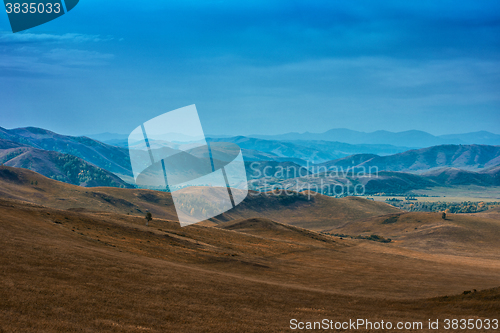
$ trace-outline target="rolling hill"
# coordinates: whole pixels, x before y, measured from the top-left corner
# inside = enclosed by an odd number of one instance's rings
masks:
[[[447,214],[444,220],[441,213],[409,212],[402,212],[397,214],[392,214],[347,222],[326,232],[339,234],[369,236],[373,234],[387,238],[397,243],[399,247],[404,247],[410,249],[417,249],[421,252],[437,254],[438,253],[452,255],[477,255],[497,261],[500,259],[500,242],[496,241],[500,236],[500,220],[483,217],[489,213],[479,214]]]
[[[193,225],[183,228],[170,220],[155,217],[146,228],[143,216],[134,216],[112,211],[92,211],[97,201],[90,201],[83,188],[61,183],[39,176],[39,188],[31,186],[28,180],[37,175],[29,171],[1,167],[0,222],[0,264],[1,269],[0,298],[0,332],[60,332],[83,331],[116,332],[194,332],[202,330],[209,332],[281,332],[288,331],[292,317],[302,321],[320,321],[326,318],[341,322],[354,318],[395,322],[406,321],[427,323],[429,319],[464,318],[496,318],[500,310],[499,263],[491,257],[498,248],[496,234],[487,235],[497,221],[488,218],[489,222],[452,216],[449,223],[474,232],[460,248],[442,253],[442,249],[467,235],[463,233],[432,233],[435,218],[419,221],[420,215],[401,216],[395,223],[382,225],[398,226],[387,234],[423,228],[420,241],[413,243],[410,236],[400,242],[382,243],[358,239],[342,239],[260,218],[254,218],[222,223],[216,227]],[[59,199],[64,196],[67,201],[80,200],[81,209],[59,209],[31,203],[40,196],[50,205],[68,205]],[[125,193],[140,200],[139,195],[154,193],[150,191],[104,188],[102,193],[113,190],[116,199]],[[351,228],[378,227],[377,217],[372,217],[363,226],[352,222]],[[19,200],[4,197],[6,190],[15,192]],[[351,202],[353,209],[365,201]],[[478,251],[491,245],[491,252]],[[436,240],[444,246],[434,249]],[[389,219],[398,214],[391,214],[381,219]],[[109,198],[108,207],[115,202]],[[50,198],[59,192],[61,197]],[[295,210],[297,218],[302,210]]]
[[[116,213],[143,216],[147,210],[155,217],[177,220],[177,216],[170,193],[138,189],[123,189],[103,187],[89,189],[55,181],[28,170],[0,166],[0,197],[28,201],[32,203],[60,209],[106,211]],[[325,196],[305,193],[292,195],[267,193],[259,193],[251,191],[246,199],[235,208],[210,220],[207,224],[212,225],[232,220],[257,217],[270,218],[276,221],[314,230],[325,226],[333,226],[345,221],[398,212],[400,210],[387,204],[358,198],[346,198],[338,199]],[[36,181],[36,186],[30,183]]]
[[[467,185],[490,186],[500,186],[500,168],[497,167],[492,169],[475,172],[453,168],[442,168],[435,170],[429,171],[423,174],[427,179],[433,180],[442,185],[448,186],[457,185]]]

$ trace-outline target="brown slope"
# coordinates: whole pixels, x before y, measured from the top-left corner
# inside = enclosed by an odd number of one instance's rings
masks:
[[[58,332],[81,331],[116,332],[194,332],[200,329],[210,332],[282,332],[288,330],[290,319],[319,320],[326,318],[343,321],[355,318],[383,319],[387,321],[442,319],[453,317],[471,317],[490,318],[497,315],[500,308],[499,289],[490,289],[467,295],[426,299],[421,297],[460,294],[463,290],[484,289],[498,284],[499,269],[485,268],[482,263],[444,262],[414,258],[412,252],[384,253],[390,246],[366,248],[355,242],[333,243],[276,239],[199,226],[181,228],[173,222],[154,220],[147,229],[140,218],[110,213],[70,212],[0,200],[0,275],[0,332]]]
[[[400,210],[390,205],[357,197],[334,198],[311,192],[304,192],[290,196],[284,194],[278,195],[272,192],[262,193],[251,192],[243,202],[234,209],[214,219],[218,222],[240,219],[245,219],[249,217],[261,217],[311,230],[321,231],[344,223],[350,221],[392,213],[398,213]]]
[[[1,166],[0,171],[0,197],[5,198],[25,201],[54,208],[63,209],[115,212],[125,214],[139,215],[144,216],[146,211],[150,211],[154,217],[161,217],[175,219],[176,216],[170,194],[162,192],[146,190],[124,189],[106,187],[86,188],[56,181],[26,169]]]
[[[376,217],[356,221],[348,222],[341,226],[331,229],[328,233],[356,236],[360,235],[365,236],[376,235],[391,239],[399,246],[429,253],[438,253],[454,255],[468,255],[493,259],[498,261],[500,257],[500,219],[496,216],[487,217],[482,214],[447,214],[444,220],[441,213],[410,212]]]
[[[230,230],[272,239],[283,240],[306,243],[318,243],[316,242],[336,243],[333,239],[320,233],[282,223],[277,222],[264,218],[252,218],[248,219],[238,220],[220,223],[216,227],[221,229]]]
[[[47,178],[25,169],[2,167],[5,172],[0,175],[0,196],[16,199],[21,199],[51,207],[65,209],[82,209],[105,211],[137,215],[143,215],[148,209],[156,217],[176,219],[176,214],[170,194],[164,192],[135,189],[122,189],[103,187],[89,189],[62,183]],[[234,209],[210,220],[216,223],[232,220],[256,217],[262,217],[312,230],[322,230],[352,220],[391,213],[399,212],[399,210],[387,204],[353,197],[338,199],[312,193],[305,193],[293,196],[251,192],[245,200]],[[7,174],[16,174],[20,181],[15,182],[10,179]],[[31,181],[37,181],[37,185],[31,185]]]

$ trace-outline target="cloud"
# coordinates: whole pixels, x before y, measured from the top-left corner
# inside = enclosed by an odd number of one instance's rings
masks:
[[[58,62],[60,66],[93,66],[105,64],[109,60],[113,59],[115,55],[106,53],[101,53],[96,51],[92,51],[75,49],[66,49],[56,48],[58,49],[53,49],[43,55],[44,59]]]
[[[0,55],[2,59],[0,63],[1,77],[32,76],[37,77],[41,75],[64,75],[68,69],[75,69],[87,67],[101,66],[107,64],[110,60],[114,58],[113,54],[86,49],[81,47],[84,43],[94,43],[112,40],[114,37],[103,37],[99,35],[81,34],[76,33],[56,34],[17,33],[0,35]],[[80,46],[76,49],[76,45]]]
[[[69,70],[77,70],[80,68],[86,68],[106,65],[114,58],[114,54],[104,53],[94,51],[75,49],[67,49],[57,48],[42,52],[36,48],[32,49],[22,48],[22,52],[16,52],[2,56],[2,62],[0,62],[0,71],[3,77],[9,76],[13,77],[40,76],[54,76],[67,74]]]

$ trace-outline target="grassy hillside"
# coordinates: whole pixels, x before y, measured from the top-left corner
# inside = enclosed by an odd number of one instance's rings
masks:
[[[376,235],[389,238],[399,246],[434,254],[439,253],[453,255],[474,255],[493,260],[500,265],[500,241],[500,219],[488,218],[480,214],[447,214],[443,220],[442,213],[411,212],[407,213],[392,214],[349,222],[327,231],[329,233],[355,236],[360,235],[365,236]]]
[[[321,320],[325,318],[341,321],[357,318],[391,321],[421,321],[426,324],[428,319],[463,318],[495,318],[500,310],[500,291],[497,287],[500,268],[478,258],[455,257],[429,254],[397,247],[393,243],[384,244],[360,240],[342,240],[264,220],[255,219],[223,225],[224,229],[195,225],[183,228],[167,220],[154,219],[147,228],[142,218],[113,213],[99,213],[59,210],[0,198],[0,260],[2,280],[0,287],[0,332],[59,332],[82,331],[117,332],[193,332],[202,330],[210,332],[288,332],[291,317],[301,320]],[[478,290],[463,296],[463,291]]]
[[[143,216],[149,210],[154,216],[170,219],[176,219],[176,213],[170,193],[137,189],[123,189],[103,187],[89,189],[54,181],[28,170],[8,167],[0,167],[0,196],[15,199],[20,199],[55,208],[68,209],[79,209],[103,211]],[[333,226],[347,220],[363,218],[385,214],[399,212],[399,210],[387,204],[358,198],[347,198],[337,199],[325,196],[305,193],[292,195],[276,195],[272,193],[261,193],[251,192],[245,200],[234,209],[212,219],[212,224],[231,220],[258,217],[264,217],[310,229],[320,229],[326,226]],[[36,186],[30,183],[36,181]]]

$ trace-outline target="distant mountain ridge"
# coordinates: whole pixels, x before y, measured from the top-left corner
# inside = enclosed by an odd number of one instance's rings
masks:
[[[372,145],[368,144],[362,145],[353,145],[339,142],[323,141],[289,141],[267,140],[242,136],[235,137],[213,138],[207,138],[207,142],[231,142],[236,144],[242,148],[245,160],[260,160],[255,154],[255,152],[262,152],[269,155],[261,160],[290,161],[302,165],[316,163],[320,163],[337,159],[354,154],[363,153],[374,153],[382,155],[391,154],[405,151],[411,149],[406,147],[398,147],[390,145]]]
[[[467,133],[435,136],[424,131],[412,130],[400,132],[393,132],[381,130],[368,133],[342,128],[340,129],[332,129],[323,133],[312,133],[308,132],[302,133],[289,133],[277,135],[247,135],[250,137],[271,140],[293,141],[298,140],[313,140],[334,141],[352,144],[385,144],[418,148],[447,144],[471,144],[500,145],[500,135],[484,131]]]
[[[367,169],[370,167],[376,167],[380,171],[394,171],[419,172],[437,168],[448,167],[458,168],[472,170],[477,170],[496,166],[500,165],[500,146],[474,145],[440,145],[416,150],[412,150],[392,155],[385,156],[381,156],[370,154],[359,154],[324,163],[319,165],[329,168],[336,167],[345,169],[354,167]]]
[[[232,142],[238,144],[242,149],[249,180],[258,180],[265,172],[266,176],[280,174],[281,178],[290,180],[295,177],[293,173],[283,175],[282,170],[299,170],[305,166],[323,167],[329,169],[337,167],[344,170],[375,167],[378,172],[399,172],[400,174],[386,174],[366,187],[405,188],[440,185],[473,184],[485,186],[490,183],[497,184],[498,170],[500,163],[500,146],[482,145],[439,145],[426,148],[409,150],[405,147],[382,144],[350,144],[339,142],[320,140],[277,141],[239,136],[220,138],[207,138],[207,142]],[[74,137],[61,135],[39,128],[28,127],[10,130],[0,129],[0,156],[2,161],[11,166],[27,167],[53,178],[74,184],[92,186],[92,177],[82,176],[76,177],[67,163],[60,163],[64,159],[53,152],[76,156],[72,163],[86,170],[96,167],[113,173],[126,181],[133,183],[129,157],[127,148],[111,146],[86,137]],[[96,183],[106,186],[129,186],[117,179],[107,183],[101,180]],[[492,139],[487,132],[482,132],[483,138]],[[421,174],[423,178],[414,177],[408,174]],[[93,175],[100,173],[94,170],[88,172]],[[355,151],[368,152],[351,154]],[[383,153],[368,153],[374,151]],[[479,171],[480,175],[472,173]]]

